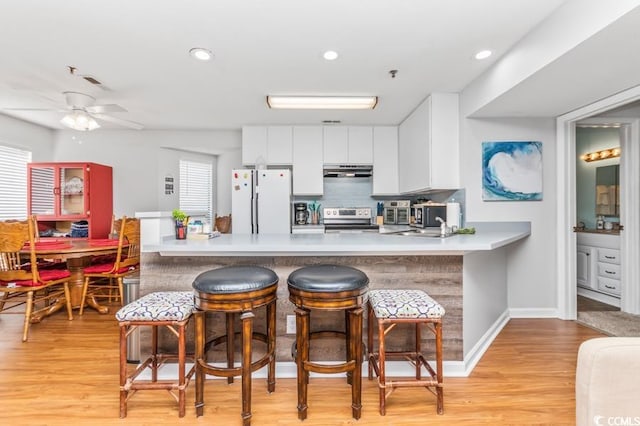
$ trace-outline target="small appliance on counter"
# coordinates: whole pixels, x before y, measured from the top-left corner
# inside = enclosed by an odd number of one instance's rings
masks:
[[[307,224],[309,217],[309,212],[307,207],[307,203],[299,202],[294,203],[294,223],[297,225],[303,225]]]
[[[392,201],[384,201],[383,210],[383,224],[388,225],[405,225],[409,224],[410,214],[410,200],[394,200]]]
[[[414,221],[411,225],[415,227],[422,228],[441,227],[441,222],[435,218],[441,219],[443,221],[447,222],[447,204],[427,202],[429,203],[414,204],[411,208],[411,215],[414,217]]]

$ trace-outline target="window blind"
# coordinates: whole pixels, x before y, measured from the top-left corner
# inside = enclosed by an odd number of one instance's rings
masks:
[[[180,172],[179,201],[180,209],[184,211],[188,214],[199,213],[204,213],[211,223],[212,220],[213,179],[212,174],[212,163],[205,163],[188,160],[180,160]]]
[[[15,219],[25,219],[27,216],[27,165],[31,160],[31,152],[6,146],[0,145],[0,198],[2,201],[0,204],[0,220]]]

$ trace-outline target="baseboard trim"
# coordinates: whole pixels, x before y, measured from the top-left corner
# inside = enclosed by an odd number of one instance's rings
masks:
[[[558,310],[555,308],[509,308],[509,317],[512,318],[560,318]]]

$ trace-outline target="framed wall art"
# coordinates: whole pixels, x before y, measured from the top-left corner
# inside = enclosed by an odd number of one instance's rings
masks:
[[[499,142],[482,142],[482,183],[483,201],[542,201],[542,143],[534,141],[501,141]]]

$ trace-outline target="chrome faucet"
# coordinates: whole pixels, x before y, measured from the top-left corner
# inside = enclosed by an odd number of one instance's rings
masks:
[[[448,233],[448,229],[445,221],[441,218],[437,216],[435,219],[436,221],[440,222],[440,231],[441,237],[446,237]]]

